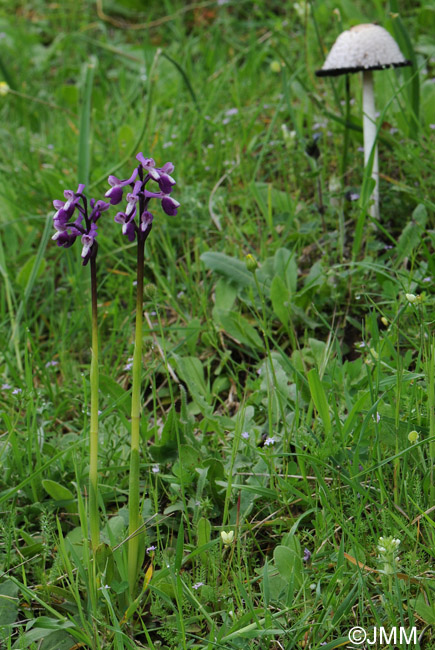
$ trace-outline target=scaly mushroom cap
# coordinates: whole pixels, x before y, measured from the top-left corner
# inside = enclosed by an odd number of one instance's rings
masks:
[[[353,27],[340,35],[332,47],[321,70],[316,71],[316,76],[334,76],[366,70],[377,70],[389,67],[398,67],[411,65],[411,62],[406,60],[402,54],[396,42],[387,30],[377,25],[371,24],[361,24]]]

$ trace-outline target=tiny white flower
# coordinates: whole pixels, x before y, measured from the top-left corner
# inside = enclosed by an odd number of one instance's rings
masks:
[[[267,437],[265,441],[264,442],[264,446],[269,446],[275,444],[275,438],[273,437]]]
[[[409,303],[414,304],[417,300],[417,296],[413,294],[409,293],[406,293],[405,296]]]
[[[224,546],[230,546],[232,543],[234,539],[234,531],[230,531],[226,532],[227,531],[221,531],[220,535]]]

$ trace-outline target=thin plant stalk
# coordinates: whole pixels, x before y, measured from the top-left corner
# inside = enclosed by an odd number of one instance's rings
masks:
[[[135,533],[140,527],[139,479],[140,453],[139,455],[140,433],[141,396],[142,343],[143,309],[143,283],[145,238],[138,236],[137,255],[137,289],[136,310],[135,343],[133,361],[131,418],[131,445],[129,487],[129,529],[128,556],[128,578],[130,595],[133,595],[137,574],[139,542],[139,535]]]
[[[90,448],[89,452],[90,456],[89,479],[89,510],[91,541],[93,552],[98,547],[100,539],[99,534],[98,491],[98,394],[99,390],[98,357],[98,332],[97,309],[97,288],[96,265],[95,256],[90,261],[91,285],[92,323],[92,351],[90,375],[91,406],[90,429]]]

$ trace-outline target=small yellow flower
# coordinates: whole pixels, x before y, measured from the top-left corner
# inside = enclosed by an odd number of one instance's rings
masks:
[[[411,444],[415,444],[418,440],[419,438],[419,434],[415,429],[408,434],[408,439]]]
[[[226,532],[227,531],[221,531],[221,538],[223,543],[225,547],[227,547],[231,545],[234,539],[234,531],[230,531]]]
[[[2,81],[0,83],[0,96],[6,96],[8,93],[10,89],[9,85],[6,82]]]
[[[387,318],[383,316],[382,318],[381,316],[381,322],[382,322],[384,326],[388,326],[389,323]]]
[[[281,63],[278,61],[275,60],[270,63],[270,68],[271,72],[278,73],[280,72],[281,68]]]

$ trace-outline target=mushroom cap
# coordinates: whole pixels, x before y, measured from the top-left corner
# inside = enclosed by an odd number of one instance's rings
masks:
[[[361,24],[343,32],[336,40],[329,53],[321,70],[316,71],[316,76],[334,76],[366,70],[377,70],[389,67],[398,67],[412,64],[405,59],[393,37],[383,27],[373,24]]]

